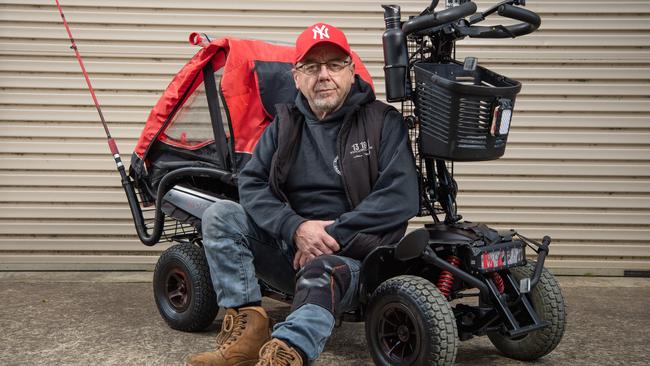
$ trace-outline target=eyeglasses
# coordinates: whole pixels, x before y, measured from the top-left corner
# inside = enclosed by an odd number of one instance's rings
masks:
[[[333,60],[325,62],[311,62],[296,66],[296,69],[308,75],[313,76],[319,73],[324,64],[330,73],[337,73],[341,71],[346,67],[351,64],[351,60],[347,60]]]

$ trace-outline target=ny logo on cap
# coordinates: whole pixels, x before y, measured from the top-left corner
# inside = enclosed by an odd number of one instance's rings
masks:
[[[318,26],[314,26],[312,30],[313,30],[313,39],[317,39],[319,36],[321,40],[325,38],[329,39],[328,28],[325,26],[327,25],[323,25],[319,28]]]

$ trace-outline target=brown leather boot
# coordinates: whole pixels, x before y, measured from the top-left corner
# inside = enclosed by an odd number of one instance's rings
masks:
[[[255,366],[303,366],[303,362],[301,357],[297,350],[290,346],[280,339],[273,338],[265,344],[262,347],[259,354],[259,360]]]
[[[262,307],[245,307],[238,310],[231,309],[227,309],[222,325],[222,329],[217,336],[217,347],[215,351],[201,353],[193,355],[187,360],[186,365],[191,366],[253,366],[258,360],[259,349],[271,338],[270,333],[270,321],[268,316]]]

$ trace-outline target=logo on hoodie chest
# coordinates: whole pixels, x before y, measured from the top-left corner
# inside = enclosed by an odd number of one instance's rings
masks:
[[[367,141],[359,141],[361,142],[352,143],[350,146],[349,155],[353,158],[361,158],[365,156],[369,156],[371,151],[374,147],[370,145]]]
[[[362,158],[370,155],[370,151],[374,149],[374,147],[370,145],[367,141],[361,141],[356,143],[352,143],[349,147],[349,151],[348,153],[350,157],[354,159],[357,158]],[[338,154],[334,159],[332,164],[336,174],[341,175],[340,162]]]
[[[333,168],[337,175],[341,176],[341,173],[339,165],[339,156],[337,155],[334,159],[333,164]]]

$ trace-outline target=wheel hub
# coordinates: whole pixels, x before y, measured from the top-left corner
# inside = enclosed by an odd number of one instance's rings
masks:
[[[405,325],[400,325],[397,330],[397,335],[400,341],[404,342],[408,341],[410,333],[410,332],[407,326]]]
[[[165,294],[169,302],[174,308],[177,311],[183,311],[188,307],[190,295],[188,289],[187,274],[179,268],[172,268],[167,275],[166,284],[166,289]]]
[[[419,355],[421,346],[419,339],[421,335],[415,322],[415,317],[407,307],[400,303],[390,303],[385,305],[381,312],[381,317],[378,330],[382,351],[391,364],[404,365],[412,364]]]

